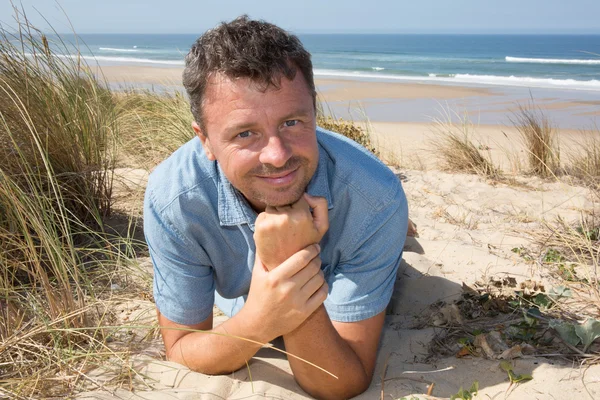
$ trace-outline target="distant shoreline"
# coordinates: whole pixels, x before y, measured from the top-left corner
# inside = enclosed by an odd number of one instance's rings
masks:
[[[393,123],[398,122],[426,123],[449,112],[457,117],[467,116],[477,123],[484,125],[507,125],[510,114],[519,104],[524,105],[529,104],[532,95],[536,106],[542,109],[556,126],[562,129],[587,129],[600,125],[600,103],[597,93],[582,91],[561,89],[523,88],[477,85],[440,84],[429,82],[412,82],[332,78],[316,76],[315,80],[320,97],[336,116],[348,119],[359,119],[365,115],[372,121]],[[182,89],[181,78],[183,67],[115,66],[89,67],[96,75],[101,74],[113,89],[133,87],[170,91]]]

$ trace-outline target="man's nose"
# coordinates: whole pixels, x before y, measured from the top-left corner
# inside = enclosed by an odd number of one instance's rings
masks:
[[[263,164],[269,164],[277,168],[283,167],[292,155],[292,152],[288,143],[278,134],[274,134],[269,136],[267,143],[263,148],[260,155],[260,162]]]

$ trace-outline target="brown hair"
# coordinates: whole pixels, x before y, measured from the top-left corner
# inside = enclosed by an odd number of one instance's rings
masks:
[[[189,96],[193,116],[203,130],[202,105],[207,83],[212,74],[219,73],[231,79],[240,78],[248,78],[260,86],[262,90],[267,90],[269,86],[279,87],[281,77],[293,80],[298,68],[301,72],[313,97],[313,102],[316,102],[316,93],[313,76],[311,57],[297,37],[274,25],[263,21],[250,20],[246,14],[228,23],[224,22],[200,36],[194,44],[185,59],[185,69],[183,73],[183,84]]]

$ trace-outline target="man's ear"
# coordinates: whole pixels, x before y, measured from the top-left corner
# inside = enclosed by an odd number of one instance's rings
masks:
[[[199,125],[194,121],[193,123],[192,121],[192,127],[194,131],[199,138],[202,144],[205,153],[208,159],[212,161],[215,161],[216,159],[212,151],[212,146],[211,148],[210,140],[207,135],[203,132]]]

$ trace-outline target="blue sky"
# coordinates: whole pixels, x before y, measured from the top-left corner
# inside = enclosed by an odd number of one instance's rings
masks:
[[[600,33],[600,0],[359,0],[255,0],[85,0],[59,0],[77,33],[200,33],[223,20],[229,20],[245,12],[254,18],[262,18],[298,33],[327,32],[385,33],[389,32],[412,33]],[[71,31],[67,19],[54,0],[21,0],[30,19],[36,26],[43,27],[48,26],[39,15],[38,11],[61,33]],[[0,0],[0,21],[5,24],[13,25],[11,0]]]

